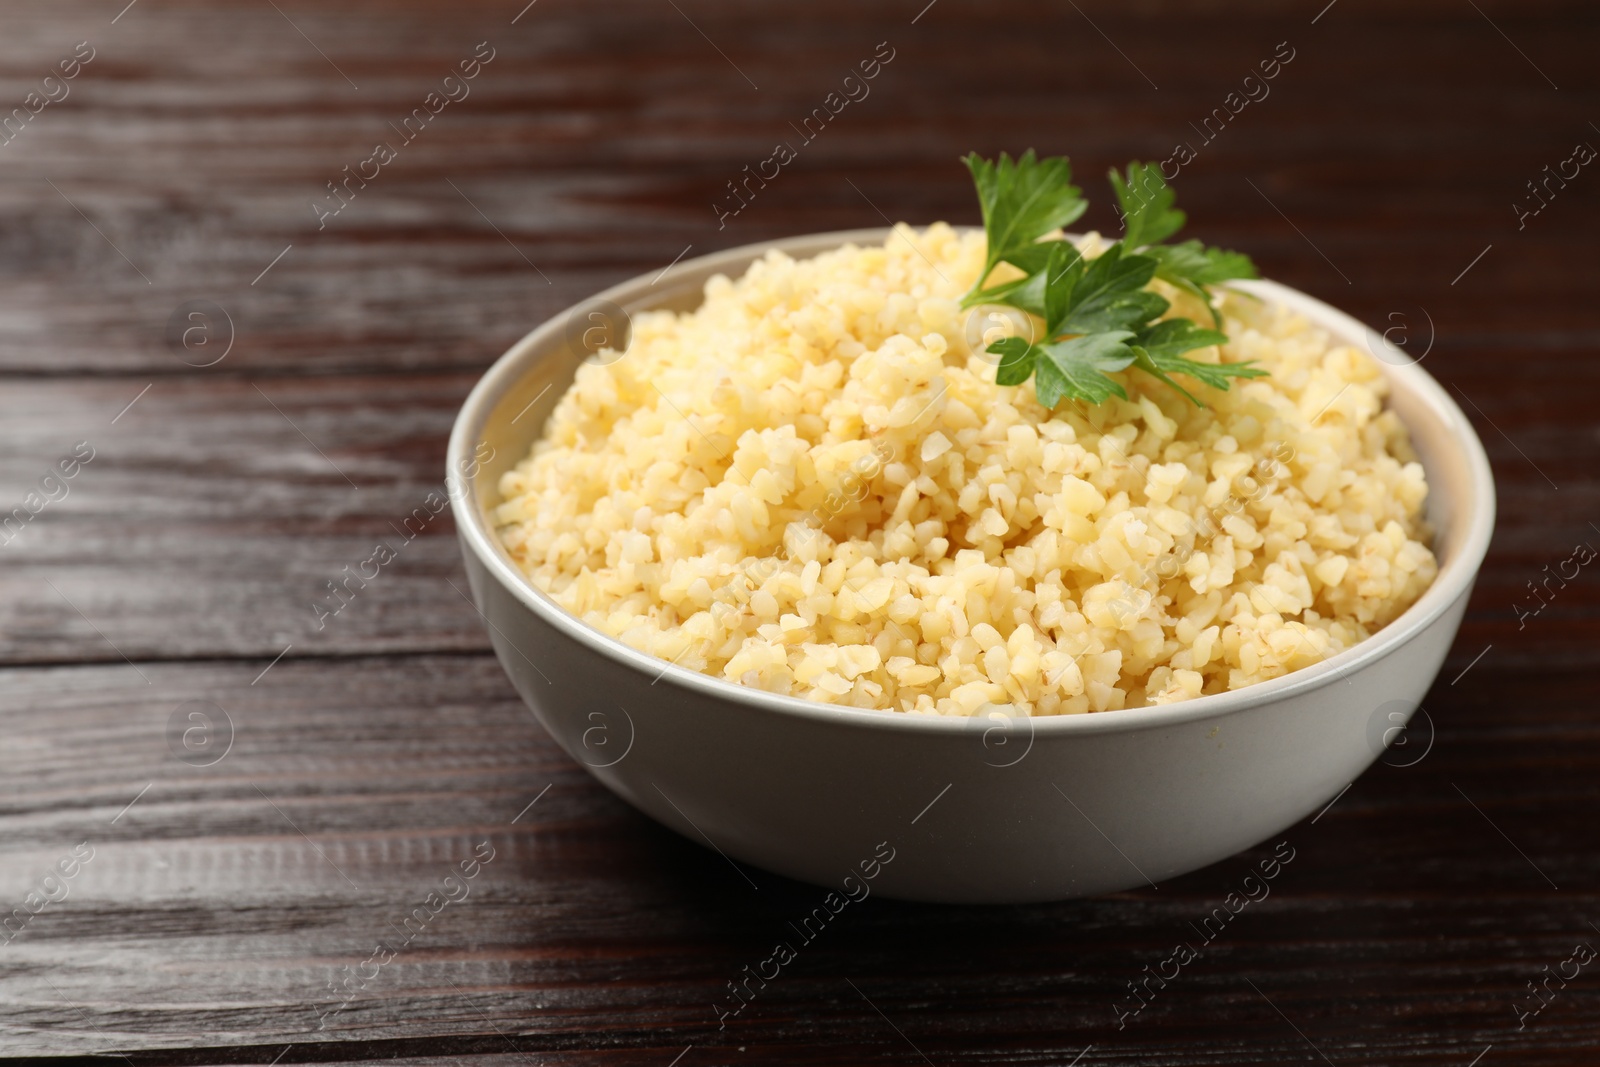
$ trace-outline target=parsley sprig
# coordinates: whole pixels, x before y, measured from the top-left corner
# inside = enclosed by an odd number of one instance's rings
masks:
[[[1072,243],[1049,237],[1081,216],[1088,205],[1071,181],[1070,161],[1064,157],[1037,159],[1031,149],[1014,161],[1003,152],[995,163],[970,153],[964,160],[977,186],[988,243],[984,269],[961,303],[964,308],[993,303],[1018,308],[1042,319],[1046,328],[1040,341],[1011,336],[990,344],[988,351],[1001,356],[996,379],[999,385],[1018,386],[1032,377],[1040,404],[1053,408],[1067,397],[1100,404],[1112,396],[1128,398],[1124,388],[1110,375],[1132,366],[1161,379],[1198,405],[1202,403],[1172,377],[1179,374],[1213,388],[1228,389],[1231,379],[1262,377],[1266,372],[1247,363],[1215,364],[1189,359],[1184,353],[1226,342],[1225,334],[1182,317],[1163,318],[1171,303],[1147,287],[1155,277],[1197,297],[1208,309],[1214,327],[1222,324],[1208,287],[1231,279],[1259,277],[1249,258],[1240,253],[1206,247],[1196,240],[1167,244],[1187,221],[1156,164],[1130,162],[1125,175],[1112,170],[1109,179],[1121,209],[1125,234],[1097,257],[1087,260]],[[991,273],[1003,262],[1023,272],[1021,277],[987,286]]]

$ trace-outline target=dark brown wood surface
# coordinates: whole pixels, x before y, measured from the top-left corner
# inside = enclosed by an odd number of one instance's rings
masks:
[[[1593,1064],[1600,1053],[1600,968],[1586,966],[1532,1016],[1529,986],[1600,935],[1600,578],[1586,569],[1533,618],[1529,588],[1584,540],[1600,546],[1600,333],[1594,293],[1600,174],[1591,165],[1536,205],[1525,184],[1600,138],[1600,19],[1590,4],[1493,0],[1000,4],[953,0],[784,5],[695,0],[310,3],[306,0],[18,0],[0,7],[0,117],[87,42],[94,56],[0,152],[0,516],[83,441],[94,455],[36,517],[0,545],[0,916],[45,889],[57,897],[0,947],[0,1057],[123,1054],[131,1064],[362,1061],[643,1065],[780,1064]],[[1297,853],[1271,890],[1120,1030],[1115,1004],[1250,872],[1252,853],[1142,892],[1037,907],[945,908],[869,900],[840,919],[723,1031],[711,1006],[818,892],[751,870],[754,890],[715,855],[647,821],[598,786],[531,721],[493,659],[466,590],[448,514],[432,522],[349,607],[319,630],[312,607],[326,579],[363,557],[440,484],[449,423],[476,376],[517,337],[573,300],[678,257],[790,234],[906,220],[977,220],[959,154],[1028,148],[1072,154],[1101,228],[1114,225],[1098,175],[1132,157],[1163,159],[1182,140],[1199,150],[1175,183],[1198,236],[1250,252],[1268,273],[1403,335],[1469,412],[1489,449],[1501,495],[1497,535],[1456,648],[1426,703],[1433,746],[1414,766],[1376,765],[1323,813],[1284,834]],[[712,205],[883,41],[895,58],[750,205],[720,228]],[[310,206],[482,43],[495,57],[324,229]],[[475,848],[495,857],[376,975],[364,961]],[[1193,129],[1283,42],[1295,58],[1211,143]],[[205,767],[179,761],[171,732],[205,709],[221,758]],[[172,347],[168,320],[201,299],[220,307],[207,347]],[[344,967],[363,971],[358,995],[329,1015]]]

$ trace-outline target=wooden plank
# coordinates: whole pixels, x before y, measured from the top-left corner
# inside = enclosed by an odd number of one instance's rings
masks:
[[[1422,1063],[1460,1063],[1491,1041],[1520,1051],[1522,1063],[1560,1063],[1560,1049],[1594,1039],[1594,996],[1576,983],[1538,1021],[1537,1040],[1517,1036],[1510,1003],[1545,962],[1561,960],[1596,909],[1594,856],[1571,849],[1593,820],[1600,733],[1586,711],[1587,674],[1541,672],[1541,704],[1507,716],[1531,676],[1481,664],[1467,688],[1441,683],[1428,703],[1438,736],[1414,767],[1375,766],[1325,813],[1285,833],[1295,854],[1271,889],[1120,1032],[1114,1007],[1146,963],[1157,963],[1249,873],[1259,850],[1151,890],[1058,905],[972,909],[864,902],[823,933],[722,1032],[711,1007],[745,963],[762,958],[821,892],[753,870],[754,891],[717,856],[646,821],[590,781],[538,728],[487,655],[283,662],[255,686],[239,664],[149,664],[150,687],[112,666],[0,671],[0,709],[11,739],[0,751],[0,901],[20,902],[82,841],[94,849],[66,890],[0,949],[0,1044],[9,1053],[239,1047],[325,1060],[316,1042],[338,1041],[333,1058],[465,1053],[577,1054],[610,1048],[611,1063],[664,1063],[693,1042],[704,1062],[725,1062],[746,1045],[760,1058],[822,1063],[846,1050],[891,1061],[917,1058],[876,1012],[880,1010],[937,1063],[984,1047],[998,1063],[1064,1063],[1093,1041],[1119,1062],[1181,1062],[1199,1044],[1220,1064],[1303,1059],[1308,1049],[1249,985],[1252,981],[1337,1063],[1358,1056]],[[417,935],[320,1028],[330,979],[362,961],[484,841],[495,855]],[[213,724],[231,723],[232,747],[207,767],[179,762],[167,738],[173,712],[208,700]],[[912,834],[904,847],[938,847]]]
[[[916,221],[977,219],[958,153],[1028,145],[1073,153],[1096,198],[1091,225],[1116,225],[1098,176],[1110,165],[1194,141],[1200,154],[1179,179],[1200,235],[1249,249],[1273,275],[1331,297],[1374,322],[1394,311],[1428,306],[1447,331],[1469,333],[1492,313],[1507,336],[1531,324],[1584,331],[1583,235],[1597,220],[1593,199],[1572,191],[1519,233],[1510,203],[1537,172],[1590,133],[1580,93],[1553,93],[1476,14],[1426,24],[1349,0],[1312,27],[1243,11],[1166,19],[1183,30],[1168,41],[1112,10],[1095,17],[1114,40],[1139,42],[1125,61],[1070,7],[1045,13],[1019,4],[986,16],[947,3],[919,21],[832,4],[814,11],[819,23],[776,34],[748,11],[700,3],[692,22],[669,6],[639,0],[598,31],[584,6],[547,1],[512,27],[501,4],[377,7],[139,5],[111,26],[95,5],[26,7],[0,47],[0,76],[21,95],[86,36],[98,51],[62,99],[1,151],[0,368],[36,374],[80,369],[166,375],[190,372],[164,341],[169,318],[190,300],[209,299],[228,311],[237,341],[223,367],[259,371],[481,366],[537,321],[603,286],[695,253],[792,233],[876,224],[882,213]],[[896,51],[867,96],[801,149],[801,157],[724,228],[712,207],[746,165],[760,162],[883,39]],[[464,100],[449,106],[323,228],[309,205],[407,114],[482,39],[497,51]],[[1570,84],[1588,67],[1583,36],[1556,27],[1593,21],[1580,5],[1550,4],[1511,17],[1523,47]],[[1209,144],[1194,128],[1286,36],[1297,53],[1270,91]],[[757,92],[693,28],[732,42]],[[1488,243],[1499,244],[1462,290],[1448,283]],[[1450,109],[1418,85],[1449,83]],[[1038,43],[1018,42],[1017,20],[1027,20]],[[1486,292],[1503,297],[1499,311],[1480,306]]]
[[[484,625],[468,600],[443,482],[443,445],[472,375],[394,375],[353,379],[231,379],[84,382],[22,381],[0,392],[0,482],[13,524],[1,552],[11,565],[0,612],[0,657],[9,662],[136,660],[223,656],[274,657],[294,643],[293,657],[379,651],[487,649]],[[327,586],[372,557],[382,541],[397,557],[368,582],[354,579],[344,608]],[[94,455],[73,477],[40,484],[82,441]],[[13,509],[35,505],[57,495],[24,524]]]

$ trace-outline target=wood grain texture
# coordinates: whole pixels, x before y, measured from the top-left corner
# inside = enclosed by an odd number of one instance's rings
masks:
[[[909,1063],[916,1059],[850,983],[939,1063],[986,1049],[985,1063],[1061,1062],[1092,1041],[1125,1062],[1180,1062],[1183,1049],[1203,1045],[1210,1063],[1291,1062],[1305,1050],[1291,1027],[1273,1025],[1275,1003],[1327,1053],[1448,1063],[1509,1036],[1510,1004],[1528,975],[1565,956],[1598,906],[1593,855],[1572,848],[1572,833],[1591,818],[1600,733],[1583,710],[1583,673],[1547,676],[1548,718],[1535,725],[1502,714],[1529,676],[1486,668],[1448,706],[1428,702],[1439,732],[1432,752],[1413,767],[1376,766],[1323,816],[1283,835],[1296,852],[1267,898],[1247,911],[1122,1033],[1111,1006],[1144,965],[1163,959],[1271,849],[1262,849],[1151,890],[1059,905],[972,910],[867,901],[803,949],[795,967],[722,1034],[710,1006],[725,984],[819,900],[821,891],[753,871],[754,891],[715,855],[646,821],[595,785],[540,732],[486,656],[284,661],[255,686],[243,664],[146,664],[148,687],[117,666],[7,669],[1,710],[13,739],[0,758],[0,818],[6,829],[0,899],[20,898],[79,840],[96,849],[64,900],[45,909],[3,951],[0,998],[8,1047],[95,1050],[237,1043],[276,1055],[285,1044],[351,1042],[386,1058],[425,1035],[432,1051],[496,1051],[497,1029],[527,1054],[613,1050],[616,1062],[655,1063],[695,1042],[717,1063],[742,1043],[783,1061],[827,1063],[843,1050]],[[450,905],[323,1030],[329,975],[359,964],[483,840],[496,850],[462,901]],[[1515,1045],[1525,1062],[1557,1062],[1560,1042],[1593,1040],[1595,995],[1575,983]],[[166,735],[173,710],[200,699],[225,710],[233,747],[211,767],[176,761]]]
[[[293,643],[293,655],[488,649],[483,623],[466,596],[453,522],[445,501],[443,453],[452,418],[473,381],[472,374],[395,374],[379,377],[164,379],[144,382],[25,379],[8,385],[0,397],[0,480],[9,506],[21,505],[55,463],[86,441],[95,455],[37,515],[0,532],[0,558],[8,563],[0,612],[0,661],[18,663],[232,656],[271,658]],[[321,617],[315,604],[338,606],[327,585],[371,557],[382,542],[398,557],[364,585],[352,585],[352,601],[332,618]],[[147,385],[152,386],[125,414],[120,410]]]
[[[0,155],[0,523],[80,441],[95,450],[60,498],[0,540],[0,917],[21,904],[83,842],[94,855],[0,951],[0,1057],[124,1055],[139,1067],[181,1063],[722,1064],[1585,1064],[1600,1044],[1600,978],[1586,970],[1521,1030],[1513,1005],[1580,941],[1598,942],[1600,580],[1586,572],[1523,624],[1528,587],[1583,540],[1600,545],[1600,434],[1592,262],[1600,177],[1586,169],[1520,225],[1513,204],[1579,141],[1600,145],[1594,66],[1600,15],[1577,2],[1034,3],[744,4],[721,0],[364,2],[26,1],[0,16],[0,117],[85,40],[96,56]],[[711,1006],[819,892],[754,870],[755,891],[717,856],[639,816],[588,778],[528,716],[493,659],[465,587],[448,512],[404,536],[404,521],[439,488],[453,413],[481,370],[527,329],[594,290],[689,255],[806,231],[977,217],[957,156],[970,149],[1071,152],[1097,227],[1114,226],[1098,175],[1132,157],[1164,158],[1180,140],[1199,149],[1176,183],[1200,237],[1251,252],[1267,273],[1403,335],[1481,430],[1500,488],[1498,531],[1456,648],[1426,703],[1434,745],[1415,766],[1376,765],[1323,814],[1285,833],[1296,854],[1271,889],[1120,1030],[1115,1005],[1271,851],[1260,849],[1150,890],[1046,906],[962,910],[869,900],[847,912],[724,1030]],[[720,227],[712,204],[884,40],[896,58],[746,209]],[[310,205],[485,40],[496,57],[323,229]],[[335,1015],[329,989],[485,842],[495,858]],[[404,538],[398,560],[322,627],[311,605],[341,568]],[[1296,58],[1212,141],[1196,125],[1284,40]],[[222,307],[203,348],[168,343],[174,310],[200,299]],[[198,708],[227,754],[205,767],[175,737]]]

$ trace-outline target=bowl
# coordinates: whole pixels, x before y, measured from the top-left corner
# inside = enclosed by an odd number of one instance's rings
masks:
[[[946,903],[1029,902],[1099,894],[1160,882],[1266,841],[1328,803],[1397,739],[1449,652],[1492,532],[1496,495],[1484,450],[1463,412],[1430,375],[1357,320],[1302,293],[1268,281],[1240,283],[1248,291],[1291,307],[1336,338],[1380,353],[1393,408],[1408,427],[1428,478],[1438,578],[1416,603],[1370,639],[1314,666],[1248,688],[1165,706],[1053,717],[938,718],[824,705],[736,685],[644,654],[574,618],[531,584],[504,550],[490,522],[500,476],[525,457],[581,361],[603,344],[620,344],[626,313],[652,308],[693,309],[712,274],[736,276],[772,247],[802,259],[846,243],[883,243],[890,230],[874,229],[805,236],[708,255],[610,288],[530,332],[493,365],[464,402],[449,443],[447,477],[472,590],[500,663],[542,726],[602,784],[642,812],[729,860],[728,878],[754,879],[737,862],[849,893]]]

